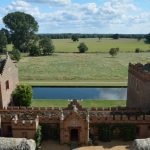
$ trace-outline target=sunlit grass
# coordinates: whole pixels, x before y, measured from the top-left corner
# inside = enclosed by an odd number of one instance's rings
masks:
[[[124,100],[82,100],[84,101],[80,101],[80,104],[84,107],[89,107],[87,108],[94,107],[113,107],[122,106],[122,107],[126,106],[126,101]],[[32,100],[32,106],[41,107],[67,107],[70,102],[71,101],[65,100]]]
[[[127,82],[128,74],[128,66],[129,62],[134,63],[145,63],[150,62],[150,53],[121,53],[114,58],[113,58],[108,54],[99,53],[97,54],[72,54],[74,53],[64,54],[57,53],[51,56],[31,57],[22,57],[22,58],[19,63],[19,74],[20,80],[21,82],[25,82],[27,81],[35,83],[40,82],[56,82],[53,84],[59,85],[58,81],[59,82],[79,82],[84,85],[85,84],[81,82],[87,82],[87,86],[89,82],[95,82],[97,83],[92,83],[92,85],[97,85],[99,81],[100,82]],[[62,85],[64,84],[66,83],[62,83]],[[76,85],[80,85],[80,83],[79,84]]]

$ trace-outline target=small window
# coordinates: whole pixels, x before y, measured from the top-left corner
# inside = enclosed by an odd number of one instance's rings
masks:
[[[6,90],[9,89],[9,81],[7,79],[6,84]]]

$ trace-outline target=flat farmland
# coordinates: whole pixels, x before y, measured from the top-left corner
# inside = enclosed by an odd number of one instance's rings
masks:
[[[144,40],[145,39],[140,40],[134,39],[121,38],[117,40],[116,40],[109,38],[103,38],[100,40],[97,38],[80,38],[78,42],[74,42],[70,39],[52,39],[53,43],[55,46],[55,50],[56,54],[58,52],[67,53],[78,52],[78,48],[77,48],[80,43],[83,42],[88,46],[89,50],[86,52],[89,53],[99,52],[106,53],[110,50],[110,48],[114,48],[119,47],[121,52],[135,52],[135,49],[138,48],[142,49],[143,51],[150,50],[150,45],[145,43]],[[8,44],[6,49],[9,51],[11,51],[13,47],[13,45],[12,44]]]
[[[114,85],[121,85],[118,83],[122,83],[122,82],[126,83],[127,82],[128,74],[128,66],[129,62],[134,63],[145,63],[150,62],[150,53],[119,53],[116,57],[112,57],[107,53],[89,53],[84,54],[74,53],[56,53],[51,56],[31,57],[27,56],[22,57],[22,58],[19,62],[18,67],[19,65],[19,73],[20,81],[23,83],[31,83],[31,85],[67,85],[79,85],[77,86],[83,85],[88,86],[91,82],[93,87],[95,85],[102,86],[102,83],[108,83],[107,85],[111,87],[112,83],[117,83]]]
[[[137,41],[139,40],[135,39],[131,39],[121,38],[117,40],[116,40],[109,38],[103,38],[100,40],[97,38],[82,38],[81,40],[80,38],[78,42],[74,42],[70,39],[54,39],[52,40],[55,46],[55,52],[78,52],[78,48],[77,48],[80,43],[83,42],[87,45],[89,49],[88,52],[107,52],[111,49],[109,48],[116,48],[116,47],[120,48],[120,51],[123,52],[134,52],[136,48],[139,48],[143,50],[144,51],[149,50],[150,48],[149,44],[145,44],[144,40]]]

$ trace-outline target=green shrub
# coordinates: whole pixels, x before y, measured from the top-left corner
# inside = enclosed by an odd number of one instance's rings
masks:
[[[46,37],[42,39],[39,43],[39,45],[42,50],[44,55],[52,55],[54,52],[55,48],[53,44],[51,39]]]
[[[109,54],[113,57],[117,55],[119,51],[119,48],[112,48],[109,50]]]
[[[21,54],[19,50],[14,48],[11,53],[11,58],[12,60],[16,60],[18,62],[21,58]]]
[[[13,102],[15,106],[26,106],[26,107],[31,105],[32,95],[32,90],[31,86],[27,85],[18,85],[15,90],[14,90],[12,94]]]
[[[85,43],[80,43],[80,45],[78,47],[80,53],[84,53],[89,50],[88,49],[88,48]]]
[[[135,51],[135,53],[139,53],[143,51],[139,48],[136,48]]]
[[[41,144],[42,136],[41,130],[41,126],[38,126],[35,136],[36,148],[36,149],[40,149],[39,148]]]
[[[35,45],[32,45],[29,49],[29,55],[32,56],[40,56],[41,55],[41,51],[39,47]]]

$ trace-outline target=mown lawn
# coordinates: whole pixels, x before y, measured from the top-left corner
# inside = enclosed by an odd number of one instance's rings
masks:
[[[99,39],[97,38],[89,38],[85,39],[83,38],[78,40],[80,41],[78,42],[74,42],[70,39],[54,39],[53,42],[55,46],[56,50],[56,52],[78,52],[77,46],[78,48],[79,43],[83,42],[87,45],[89,49],[88,52],[107,52],[111,49],[109,48],[113,48],[117,47],[121,49],[119,50],[122,52],[134,52],[136,48],[139,48],[143,50],[143,51],[148,50],[150,49],[150,45],[149,44],[145,44],[144,40],[137,41],[139,40],[135,39],[131,39],[121,38],[117,40],[116,40],[109,38],[104,38],[99,41]]]
[[[126,106],[126,101],[124,100],[84,100],[79,103],[84,107],[89,107],[87,108],[94,107],[109,107],[122,106]],[[70,102],[66,100],[32,100],[32,106],[39,107],[67,107]]]
[[[71,82],[70,83],[74,84],[74,82],[80,82],[76,84],[78,85],[82,84],[87,86],[90,81],[93,85],[100,85],[106,82],[106,83],[113,82],[117,85],[117,83],[122,82],[127,82],[128,74],[128,66],[129,62],[136,63],[140,62],[141,63],[145,63],[150,62],[150,53],[121,53],[114,58],[112,58],[109,54],[105,53],[105,54],[101,53],[95,54],[90,54],[68,53],[69,54],[61,53],[55,53],[55,54],[51,56],[31,57],[22,57],[18,65],[19,65],[19,73],[20,81],[23,82],[28,82],[37,83],[37,85],[41,82],[40,86],[43,83],[54,82],[54,85],[59,85],[59,81],[61,85]]]

